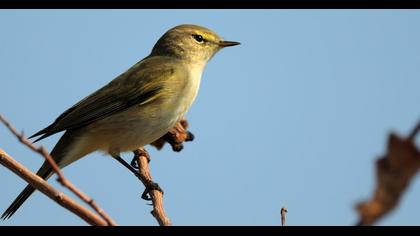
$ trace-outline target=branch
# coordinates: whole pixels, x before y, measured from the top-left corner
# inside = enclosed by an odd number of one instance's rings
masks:
[[[284,207],[282,207],[281,210],[281,226],[285,226],[286,222],[286,213],[288,212],[286,208]]]
[[[420,129],[420,120],[419,122],[407,138],[401,138],[395,134],[391,133],[388,140],[388,147],[387,154],[377,160],[376,164],[377,170],[377,185],[373,196],[371,200],[357,204],[356,208],[359,214],[360,219],[357,225],[371,225],[395,208],[398,204],[404,192],[407,188],[414,177],[420,169],[420,152],[415,145],[414,139]]]
[[[152,187],[158,185],[153,182],[150,172],[149,165],[148,163],[150,158],[147,152],[144,148],[140,148],[134,151],[136,162],[137,160],[137,165],[139,169],[140,179],[148,191],[152,201],[153,209],[151,213],[157,220],[160,226],[168,226],[172,225],[171,221],[166,215],[163,205],[163,193],[159,190]]]
[[[140,148],[134,151],[134,163],[137,162],[137,166],[139,169],[139,178],[146,188],[144,195],[148,192],[152,201],[153,209],[151,213],[156,219],[160,226],[168,226],[172,225],[171,221],[167,216],[164,210],[163,203],[163,193],[159,186],[153,181],[150,173],[149,164],[150,158],[148,153],[144,148]],[[161,150],[165,144],[165,143],[169,143],[174,151],[177,152],[181,151],[183,148],[183,142],[188,142],[194,140],[194,136],[191,132],[187,131],[189,125],[186,119],[184,118],[179,122],[178,122],[174,128],[173,128],[163,136],[150,144],[159,150]]]
[[[30,184],[32,186],[68,210],[72,212],[77,215],[91,225],[100,226],[104,226],[108,225],[108,223],[86,208],[80,204],[76,202],[63,193],[57,190],[53,187],[46,181],[25,167],[8,155],[5,151],[0,148],[0,163]]]
[[[20,142],[28,147],[35,152],[36,152],[43,156],[50,165],[55,173],[58,175],[57,181],[60,183],[65,187],[66,187],[75,194],[82,200],[93,208],[107,223],[107,225],[114,226],[115,222],[94,202],[94,200],[75,187],[62,173],[54,160],[50,154],[46,150],[44,147],[37,147],[32,144],[29,140],[24,137],[23,133],[19,134],[15,128],[0,114],[0,121],[17,137]]]
[[[182,150],[183,148],[183,141],[187,142],[192,141],[194,140],[194,136],[191,132],[187,131],[187,129],[189,125],[186,119],[184,117],[181,121],[176,124],[174,128],[173,128],[162,137],[155,141],[150,144],[155,147],[159,150],[161,150],[166,142],[170,144],[172,147],[173,151],[178,152]]]

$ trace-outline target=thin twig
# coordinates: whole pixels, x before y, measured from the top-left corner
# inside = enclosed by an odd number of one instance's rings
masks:
[[[420,120],[410,133],[408,137],[409,140],[414,140],[415,137],[420,130]]]
[[[72,212],[87,222],[88,224],[96,226],[105,226],[109,224],[100,217],[93,213],[93,212],[72,199],[63,193],[57,190],[53,187],[46,181],[39,176],[34,173],[8,155],[5,151],[0,148],[0,164],[1,164],[16,174],[27,182],[32,186],[68,210]]]
[[[142,183],[145,185],[146,189],[149,189],[149,194],[151,198],[153,207],[151,214],[155,217],[158,222],[160,226],[168,226],[172,225],[171,221],[167,216],[164,210],[163,203],[163,196],[162,192],[156,189],[150,188],[150,186],[154,186],[156,185],[153,181],[150,173],[149,164],[148,165],[149,160],[147,151],[143,148],[139,148],[134,152],[137,162]]]
[[[282,207],[281,210],[281,225],[284,226],[286,225],[286,213],[288,212],[286,208],[284,207]]]
[[[43,156],[50,165],[55,173],[56,173],[58,177],[57,180],[65,187],[66,187],[75,194],[82,200],[91,206],[111,227],[116,225],[114,221],[96,204],[94,200],[81,191],[76,188],[67,178],[65,178],[60,169],[52,157],[43,146],[37,147],[31,143],[28,139],[26,139],[23,133],[19,134],[15,128],[0,114],[0,121],[17,137],[20,142],[28,147],[32,150],[38,153]]]

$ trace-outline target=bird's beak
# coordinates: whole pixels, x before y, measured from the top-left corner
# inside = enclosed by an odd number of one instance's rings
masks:
[[[218,46],[222,48],[227,47],[238,45],[240,44],[239,42],[229,41],[221,41],[217,44],[220,45]]]

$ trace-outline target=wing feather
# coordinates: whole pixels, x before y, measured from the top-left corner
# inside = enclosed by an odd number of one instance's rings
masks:
[[[157,67],[150,64],[157,60],[150,59],[149,61],[141,61],[111,82],[76,104],[60,115],[52,124],[31,136],[31,138],[41,135],[35,142],[54,134],[69,129],[73,129],[81,127],[111,115],[125,110],[135,105],[143,105],[154,100],[159,97],[159,91],[164,88],[165,81],[171,78],[174,71],[170,63],[164,63]]]

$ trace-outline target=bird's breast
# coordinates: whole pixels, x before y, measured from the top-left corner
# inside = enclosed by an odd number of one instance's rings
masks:
[[[187,84],[185,87],[185,93],[184,91],[185,96],[183,96],[183,102],[182,113],[186,113],[191,106],[193,102],[194,102],[199,90],[202,75],[203,71],[203,66],[199,65],[195,66],[191,66],[193,67],[189,70],[188,76],[189,76]]]
[[[203,67],[196,66],[190,68],[187,73],[182,73],[185,78],[176,81],[183,81],[171,92],[171,96],[165,98],[161,100],[157,100],[147,104],[134,107],[128,110],[112,116],[108,118],[95,123],[91,128],[92,135],[99,149],[109,152],[123,152],[133,150],[137,147],[141,147],[154,141],[162,136],[172,128],[182,119],[191,106],[197,96],[200,85],[201,77],[203,71]]]

